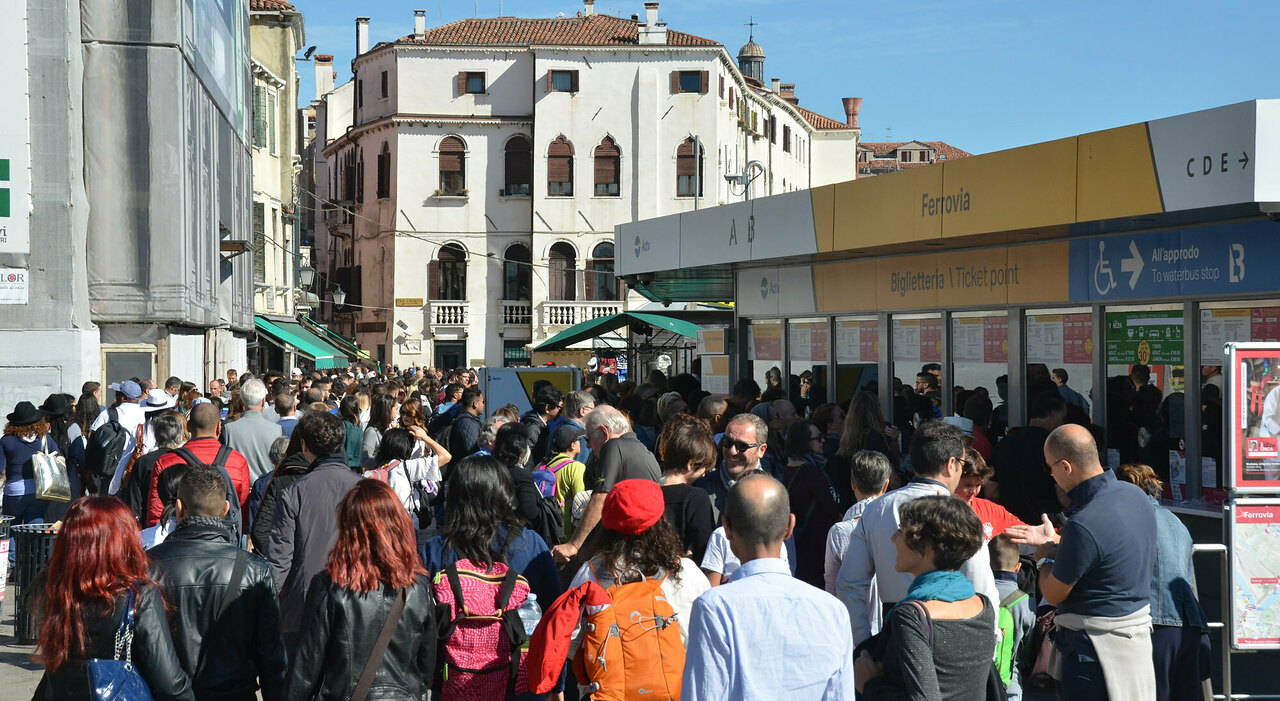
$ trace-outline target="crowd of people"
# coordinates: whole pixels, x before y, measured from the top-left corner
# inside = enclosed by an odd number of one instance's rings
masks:
[[[895,381],[893,416],[886,420],[873,385],[842,404],[824,402],[812,375],[786,386],[775,368],[764,387],[744,377],[729,395],[708,395],[692,373],[621,382],[612,374],[584,373],[580,388],[535,382],[527,409],[487,406],[475,370],[420,368],[385,373],[359,368],[303,373],[228,374],[203,390],[174,376],[162,384],[143,377],[15,405],[0,440],[4,512],[15,523],[57,523],[53,559],[21,596],[40,619],[38,699],[92,699],[110,660],[125,660],[156,699],[508,699],[852,699],[1018,699],[1027,687],[1056,688],[1061,699],[1198,699],[1206,676],[1207,624],[1196,595],[1188,530],[1158,503],[1160,474],[1125,448],[1126,464],[1107,468],[1107,431],[1090,423],[1065,375],[1029,389],[1029,425],[1011,429],[983,387],[956,398],[957,416],[941,416],[939,366],[925,365],[913,386]],[[63,465],[71,499],[53,497],[43,473],[51,462]]]

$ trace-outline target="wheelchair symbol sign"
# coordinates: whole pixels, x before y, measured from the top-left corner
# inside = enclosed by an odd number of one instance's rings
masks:
[[[1093,276],[1093,283],[1096,290],[1099,295],[1106,295],[1117,286],[1113,272],[1111,268],[1109,260],[1105,257],[1105,240],[1098,243],[1099,248],[1098,261],[1094,267]]]

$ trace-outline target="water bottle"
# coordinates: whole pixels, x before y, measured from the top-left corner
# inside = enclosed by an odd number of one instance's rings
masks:
[[[520,606],[518,610],[518,614],[523,624],[527,637],[531,637],[539,622],[542,614],[542,610],[537,602],[537,598],[535,594],[531,592]]]

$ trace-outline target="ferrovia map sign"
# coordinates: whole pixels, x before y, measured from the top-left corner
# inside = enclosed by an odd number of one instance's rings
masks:
[[[1226,507],[1227,527],[1229,531],[1229,564],[1231,611],[1228,625],[1232,647],[1239,650],[1280,649],[1280,499],[1240,498]]]

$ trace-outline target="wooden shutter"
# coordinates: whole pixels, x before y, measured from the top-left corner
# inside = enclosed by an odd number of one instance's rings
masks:
[[[672,71],[670,75],[670,92],[673,94],[677,94],[681,92],[680,87],[680,71]]]
[[[736,108],[734,87],[730,85],[729,92],[729,102],[731,108]]]
[[[725,95],[725,82],[724,77],[722,74],[718,79],[718,94],[719,98],[723,99]]]
[[[549,156],[548,161],[548,182],[571,182],[571,165],[572,161],[571,157],[565,156]]]
[[[442,151],[440,154],[440,168],[442,173],[447,172],[457,172],[462,171],[463,153],[455,151]]]
[[[595,182],[598,184],[614,184],[618,183],[619,162],[616,153],[603,155],[598,154],[595,159]]]
[[[513,185],[530,185],[532,181],[532,172],[531,149],[529,142],[523,138],[514,138],[508,142],[505,159],[506,173],[506,183],[509,194]]]
[[[696,175],[696,169],[694,151],[694,143],[691,138],[682,143],[677,152],[677,157],[676,172],[677,176],[692,176]]]
[[[546,88],[547,92],[549,93],[554,91],[554,86],[553,79],[554,71],[550,70],[547,71]]]
[[[428,291],[429,299],[440,299],[440,288],[441,278],[438,260],[433,259],[429,261],[428,268]]]
[[[709,71],[700,71],[700,94],[707,94],[709,90]]]
[[[585,301],[591,301],[595,300],[594,294],[596,283],[596,274],[593,268],[592,261],[588,259],[586,267],[586,273],[584,283],[585,287],[584,291],[585,295]]]
[[[571,79],[571,92],[575,93],[579,92],[579,71],[577,70],[570,71]]]
[[[466,72],[458,72],[456,80],[456,84],[457,94],[460,96],[466,94],[466,88],[467,76]]]

